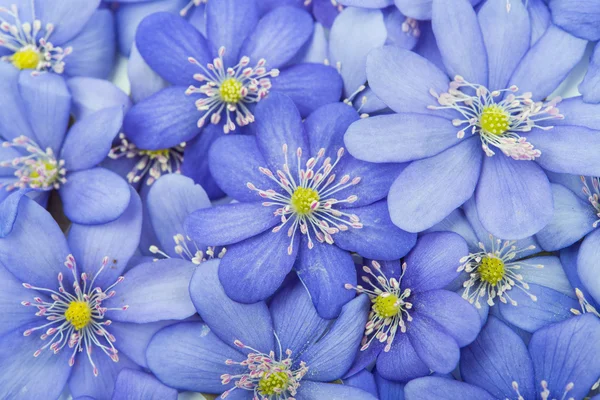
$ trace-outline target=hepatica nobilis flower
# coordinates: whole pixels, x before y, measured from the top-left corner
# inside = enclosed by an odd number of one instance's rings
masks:
[[[256,136],[237,135],[222,137],[215,142],[209,154],[209,165],[214,178],[221,188],[238,203],[205,208],[190,214],[185,225],[187,234],[194,240],[220,246],[225,245],[228,249],[220,266],[219,275],[227,294],[236,301],[250,303],[265,299],[274,293],[293,267],[308,289],[321,316],[333,318],[354,295],[344,289],[344,283],[356,283],[355,267],[348,251],[355,251],[367,257],[382,259],[397,259],[406,254],[415,242],[416,236],[396,228],[389,219],[385,197],[388,187],[402,166],[364,163],[346,154],[341,140],[348,126],[359,117],[354,109],[341,103],[324,106],[308,116],[304,123],[293,102],[284,95],[274,93],[257,106]]]
[[[420,400],[431,399],[450,400],[458,398],[468,400],[525,399],[529,400],[566,399],[585,399],[597,379],[600,369],[600,322],[595,316],[587,315],[572,318],[536,331],[526,346],[520,336],[497,318],[491,317],[475,342],[463,350],[461,355],[460,370],[463,382],[434,377],[419,378],[408,383],[403,390],[407,400]]]
[[[583,55],[586,42],[571,36],[551,24],[531,47],[532,28],[528,11],[521,1],[492,0],[484,3],[477,14],[467,0],[448,1],[434,0],[432,25],[445,69],[444,71],[420,55],[389,46],[371,52],[367,62],[367,74],[370,86],[378,97],[398,114],[367,118],[352,125],[344,139],[349,152],[359,159],[375,162],[413,162],[398,176],[388,196],[392,221],[402,229],[417,232],[430,228],[474,195],[481,222],[488,231],[500,238],[521,239],[537,232],[551,220],[553,211],[551,189],[545,171],[593,175],[600,173],[600,161],[595,151],[600,144],[600,133],[569,119],[574,107],[571,102],[563,118],[557,107],[557,99],[545,101]]]
[[[67,240],[49,213],[28,197],[16,192],[0,205],[3,229],[0,241],[0,302],[2,309],[0,320],[0,383],[5,397],[58,398],[67,382],[74,398],[87,395],[97,399],[111,399],[115,378],[122,368],[140,369],[147,366],[144,352],[150,338],[155,332],[177,320],[185,319],[195,313],[187,288],[195,266],[184,260],[164,260],[133,265],[125,274],[125,269],[138,246],[142,224],[142,208],[140,198],[131,188],[131,202],[118,220],[102,225],[71,225]]]
[[[115,43],[113,17],[109,10],[97,10],[101,0],[67,0],[58,2],[51,0],[3,0],[0,4],[0,60],[11,64],[20,70],[48,71],[69,76],[91,76],[105,79],[113,68]]]
[[[219,394],[219,399],[273,400],[296,399],[328,399],[375,400],[367,392],[344,385],[328,383],[340,379],[350,366],[358,348],[368,305],[367,296],[361,296],[347,303],[336,320],[326,320],[318,315],[304,286],[296,280],[281,290],[268,305],[264,302],[249,304],[236,303],[226,295],[218,277],[218,260],[210,260],[197,269],[190,283],[190,295],[203,322],[183,322],[161,330],[153,337],[146,352],[149,367],[158,379],[169,386],[182,390]]]
[[[136,36],[136,46],[144,60],[155,72],[172,85],[137,103],[126,117],[124,126],[129,138],[140,148],[155,150],[172,147],[196,137],[206,125],[213,124],[219,126],[223,132],[228,133],[255,122],[254,107],[272,92],[284,92],[291,97],[305,116],[320,105],[338,101],[341,95],[341,78],[334,68],[317,64],[293,64],[291,60],[310,37],[314,26],[309,13],[294,7],[277,7],[260,18],[256,0],[224,0],[206,3],[206,37],[183,18],[169,13],[156,13],[146,18],[139,26]]]
[[[27,71],[19,71],[5,64],[0,64],[0,71],[11,77],[0,81],[3,95],[0,101],[0,134],[4,141],[0,150],[0,201],[17,189],[32,189],[41,205],[46,203],[51,190],[57,190],[63,202],[65,215],[72,221],[79,223],[102,223],[116,219],[125,210],[130,199],[129,187],[123,179],[109,170],[97,167],[107,154],[113,139],[119,131],[124,112],[120,106],[103,109],[82,118],[69,127],[69,123],[72,106],[72,96],[63,78],[49,73],[33,76]]]
[[[456,366],[459,359],[459,349],[475,340],[481,326],[477,310],[457,294],[443,289],[458,276],[457,267],[459,260],[467,254],[466,242],[458,235],[451,232],[440,232],[423,235],[403,261],[372,262],[361,269],[361,281],[358,286],[347,284],[346,289],[354,289],[359,293],[367,293],[371,299],[371,306],[360,351],[349,375],[361,370],[376,360],[377,371],[384,378],[397,381],[407,381],[416,377],[428,375],[432,371],[449,374]]]

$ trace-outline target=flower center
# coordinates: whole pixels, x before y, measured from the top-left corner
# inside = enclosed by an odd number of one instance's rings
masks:
[[[500,281],[504,278],[505,272],[505,267],[504,263],[501,259],[493,257],[484,257],[481,261],[478,270],[480,274],[480,278],[484,281],[494,286]]]
[[[370,276],[363,276],[361,280],[370,286],[370,288],[359,285],[355,287],[350,284],[345,284],[345,289],[355,289],[358,294],[365,293],[370,297],[372,305],[368,320],[365,326],[365,333],[361,343],[361,351],[366,350],[375,339],[385,344],[384,352],[389,352],[398,329],[404,334],[407,329],[405,318],[408,323],[413,320],[408,310],[412,309],[412,303],[406,301],[411,294],[411,289],[402,289],[400,285],[407,267],[406,263],[402,263],[400,280],[392,277],[388,279],[383,272],[380,264],[373,260],[371,264],[375,272],[368,266],[361,268]]]
[[[488,157],[496,154],[491,147],[499,148],[505,155],[517,160],[533,160],[541,156],[541,151],[536,149],[520,134],[530,131],[534,128],[549,130],[554,127],[538,124],[543,121],[553,119],[564,119],[556,105],[561,101],[560,96],[547,103],[532,101],[532,93],[528,92],[518,96],[514,94],[518,91],[518,87],[512,86],[507,89],[492,91],[481,85],[469,83],[460,76],[456,76],[451,83],[447,92],[439,94],[432,88],[429,93],[437,99],[439,106],[428,106],[430,110],[453,109],[462,115],[463,119],[458,118],[451,121],[455,127],[467,125],[456,134],[459,139],[463,138],[467,130],[471,130],[471,134],[479,134],[482,144],[482,148]]]
[[[318,192],[310,188],[298,187],[294,192],[291,198],[291,204],[293,208],[298,214],[303,215],[309,214],[318,203],[320,199]]]
[[[291,238],[287,253],[292,255],[292,245],[295,233],[299,229],[301,233],[307,236],[309,250],[314,247],[313,234],[320,243],[334,244],[333,235],[341,231],[346,231],[350,227],[359,229],[363,226],[358,216],[341,211],[333,206],[343,203],[353,203],[359,198],[355,195],[351,195],[344,199],[339,200],[331,196],[362,181],[359,176],[351,179],[349,175],[343,175],[335,185],[336,174],[332,172],[345,152],[344,148],[338,149],[336,161],[332,164],[330,157],[324,158],[325,148],[320,149],[316,157],[312,157],[305,163],[306,169],[299,168],[302,164],[302,149],[298,148],[296,152],[298,171],[298,176],[293,178],[288,160],[288,147],[286,143],[282,147],[284,154],[283,170],[277,170],[275,175],[269,168],[259,167],[259,171],[278,185],[278,191],[271,189],[265,190],[258,188],[250,182],[246,183],[249,189],[257,191],[260,196],[271,201],[261,203],[265,206],[275,206],[279,208],[274,213],[281,216],[281,224],[271,230],[277,233],[291,220],[287,235]]]
[[[584,194],[588,196],[588,200],[592,206],[598,219],[592,225],[593,228],[597,228],[600,223],[600,177],[593,177],[589,178],[591,182],[591,188],[588,184],[588,178],[584,176],[581,176],[582,183],[584,184],[583,190]]]
[[[284,372],[275,372],[270,374],[266,373],[264,377],[260,379],[258,386],[258,390],[261,395],[266,396],[270,396],[276,394],[282,393],[287,388],[289,380],[288,375]]]
[[[224,113],[226,120],[223,125],[224,134],[235,130],[236,126],[244,126],[254,122],[254,117],[247,104],[260,102],[266,96],[271,88],[271,83],[270,79],[279,76],[279,70],[273,69],[269,71],[265,68],[266,60],[261,58],[255,67],[248,67],[251,59],[244,55],[236,66],[226,68],[223,59],[225,48],[221,47],[218,52],[219,56],[205,67],[192,57],[188,58],[189,62],[199,67],[203,73],[194,74],[193,79],[203,84],[199,87],[191,86],[185,91],[186,95],[198,94],[202,96],[196,102],[196,107],[202,114],[197,124],[199,128],[203,127],[209,117],[212,124],[219,124]]]
[[[90,322],[92,318],[91,310],[87,302],[83,301],[74,301],[70,303],[65,315],[66,320],[72,324],[74,328],[78,331],[86,327]]]
[[[26,69],[35,69],[40,62],[41,56],[37,49],[31,48],[26,47],[14,53],[11,60],[13,65],[17,68],[21,70]]]
[[[175,147],[169,149],[151,150],[146,150],[138,149],[133,143],[129,142],[125,135],[121,133],[119,136],[121,142],[110,150],[108,157],[112,159],[129,158],[138,158],[139,160],[127,175],[128,183],[136,183],[144,179],[147,185],[151,185],[164,174],[177,173],[178,175],[181,171],[186,143],[182,143]]]
[[[102,307],[102,302],[116,294],[113,288],[124,279],[121,275],[115,283],[103,290],[94,285],[95,280],[108,264],[108,257],[104,257],[101,266],[95,276],[90,280],[87,274],[83,273],[78,277],[76,263],[73,255],[69,254],[64,264],[71,272],[73,279],[72,292],[67,291],[70,285],[64,286],[63,281],[63,272],[58,273],[58,290],[36,287],[24,282],[23,287],[42,293],[52,301],[47,301],[39,297],[34,297],[34,302],[22,301],[21,305],[37,307],[38,311],[36,315],[44,318],[48,321],[39,326],[24,331],[24,336],[28,336],[37,331],[45,332],[39,337],[45,344],[33,353],[34,357],[38,357],[43,351],[49,348],[56,354],[66,348],[73,349],[69,362],[70,367],[74,365],[76,355],[84,350],[96,377],[99,372],[92,358],[93,348],[99,349],[107,355],[116,363],[119,359],[117,350],[113,344],[117,339],[104,328],[110,325],[112,321],[104,319],[106,311],[128,310],[128,306],[113,308]]]
[[[51,148],[48,148],[44,151],[32,140],[24,136],[16,137],[12,142],[5,142],[1,145],[6,148],[11,147],[23,150],[28,154],[14,158],[15,159],[0,162],[0,167],[15,169],[15,179],[0,183],[0,187],[6,187],[6,190],[10,191],[16,188],[22,189],[27,188],[45,190],[58,189],[60,185],[66,183],[64,164],[63,160],[57,161]]]

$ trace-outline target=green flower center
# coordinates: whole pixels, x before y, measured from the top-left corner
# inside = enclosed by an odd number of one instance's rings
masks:
[[[242,98],[242,92],[243,84],[235,78],[227,78],[222,82],[220,86],[219,91],[220,96],[224,102],[231,104],[235,104],[239,102]]]
[[[490,134],[500,136],[509,130],[509,114],[499,106],[495,104],[484,107],[479,121],[480,123],[481,129]]]
[[[489,283],[493,286],[497,285],[505,276],[505,264],[501,259],[493,257],[483,257],[478,268],[478,271],[482,280]]]
[[[318,192],[310,188],[298,187],[294,192],[291,198],[291,204],[293,208],[296,213],[302,215],[306,215],[312,212],[313,210],[311,206],[314,202],[318,202],[320,199]]]
[[[375,298],[374,303],[372,307],[373,311],[382,318],[390,318],[396,315],[400,312],[401,308],[397,296],[388,292],[381,294]]]
[[[274,372],[268,374],[261,378],[258,385],[258,389],[261,395],[266,396],[271,396],[275,394],[281,393],[287,389],[289,381],[288,375],[284,372]]]

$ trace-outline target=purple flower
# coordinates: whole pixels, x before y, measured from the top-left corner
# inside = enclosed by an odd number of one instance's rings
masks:
[[[238,203],[205,208],[190,214],[185,225],[186,233],[194,240],[217,246],[228,246],[220,266],[219,275],[226,292],[233,300],[248,303],[264,300],[276,291],[293,267],[307,288],[318,311],[323,317],[332,318],[338,315],[342,306],[354,296],[344,288],[344,283],[355,283],[355,269],[349,251],[354,251],[366,257],[381,259],[399,259],[414,245],[416,237],[397,228],[391,223],[384,198],[390,183],[403,167],[395,165],[378,165],[361,162],[346,154],[342,145],[342,137],[348,126],[359,118],[355,110],[341,103],[324,106],[307,117],[304,123],[292,101],[284,95],[273,93],[257,107],[256,136],[238,135],[222,137],[215,142],[209,154],[210,169],[218,185]]]
[[[26,396],[33,398],[57,398],[67,382],[73,397],[90,396],[97,399],[111,399],[116,375],[124,368],[139,369],[147,366],[144,354],[148,342],[155,332],[177,320],[182,320],[196,314],[187,290],[195,265],[181,260],[165,260],[140,264],[123,273],[138,246],[142,224],[141,202],[136,192],[131,188],[131,202],[120,218],[106,225],[71,225],[67,240],[49,213],[29,198],[16,193],[0,205],[3,230],[0,240],[0,302],[2,309],[0,321],[0,382],[4,395],[10,398]]]
[[[460,369],[464,383],[436,377],[429,377],[413,380],[405,386],[405,400],[426,400],[430,399],[451,400],[458,398],[468,400],[521,399],[584,399],[597,379],[600,368],[600,321],[592,316],[579,316],[541,329],[533,334],[527,347],[519,335],[502,322],[494,317],[490,319],[475,342],[468,347],[462,350]]]
[[[572,316],[571,308],[578,306],[575,293],[558,257],[546,255],[542,256],[532,256],[540,252],[540,248],[534,237],[529,237],[519,240],[502,240],[495,237],[483,228],[479,220],[474,198],[463,204],[464,213],[459,209],[452,212],[449,217],[428,231],[453,231],[464,237],[469,248],[469,254],[460,260],[460,276],[447,288],[460,294],[479,310],[483,325],[486,321],[489,313],[495,308],[496,316],[501,316],[508,322],[525,331],[532,332],[551,323],[559,322]]]
[[[176,400],[178,395],[177,391],[164,385],[152,376],[143,372],[130,369],[124,367],[119,374],[116,381],[112,400]]]
[[[481,325],[476,309],[458,295],[443,289],[458,276],[459,260],[467,254],[466,242],[458,235],[447,231],[423,235],[401,264],[399,261],[378,262],[374,260],[370,266],[362,266],[362,284],[357,286],[347,283],[346,289],[356,289],[358,293],[368,293],[372,304],[359,354],[350,372],[350,376],[376,361],[377,371],[383,378],[396,381],[406,381],[421,376],[429,375],[430,371],[445,373],[453,371],[459,360],[460,349],[473,341],[479,332]]]
[[[595,151],[600,145],[600,136],[579,118],[571,118],[581,100],[565,101],[564,120],[556,105],[559,99],[544,101],[582,57],[586,43],[551,25],[539,39],[528,11],[521,1],[489,0],[476,13],[467,0],[448,1],[434,0],[432,26],[446,71],[417,54],[389,46],[371,52],[367,64],[368,83],[377,96],[398,114],[367,118],[352,125],[344,138],[348,149],[357,158],[374,162],[412,162],[392,185],[389,195],[390,214],[393,222],[402,229],[412,232],[424,231],[439,222],[474,195],[481,224],[490,232],[499,238],[520,239],[533,235],[551,221],[553,211],[550,184],[544,170],[580,174],[600,174],[600,161]]]
[[[113,67],[115,47],[114,21],[111,12],[107,10],[97,10],[101,0],[62,0],[58,3],[53,0],[0,0],[0,60],[10,63],[19,70],[49,71],[70,76],[89,76],[106,79]]]
[[[345,305],[338,319],[334,321],[323,319],[318,315],[304,286],[298,281],[291,283],[274,296],[270,303],[241,304],[233,301],[226,295],[218,277],[219,260],[210,260],[198,267],[189,285],[192,300],[204,322],[180,323],[162,330],[153,337],[146,354],[150,369],[162,382],[177,389],[221,394],[221,398],[240,399],[324,399],[345,398],[351,400],[376,399],[367,393],[347,386],[328,383],[342,377],[353,361],[359,344],[368,306],[367,296],[358,297]]]
[[[293,7],[279,7],[260,18],[258,8],[254,0],[224,0],[208,3],[206,7],[207,34],[206,38],[192,25],[182,18],[169,13],[156,13],[146,18],[139,26],[136,38],[137,48],[146,63],[164,79],[173,85],[158,92],[135,105],[125,117],[124,129],[130,140],[139,148],[153,150],[169,148],[192,139],[207,125],[217,125],[225,134],[250,124],[255,121],[254,106],[270,93],[283,92],[291,97],[305,116],[320,105],[339,101],[342,82],[334,68],[316,64],[289,64],[310,36],[314,28],[310,16],[305,12]]]
[[[33,189],[35,197],[39,203],[45,205],[51,190],[57,190],[62,200],[66,216],[73,222],[85,224],[102,223],[116,219],[123,213],[130,201],[129,187],[123,179],[111,171],[97,167],[109,151],[113,139],[121,127],[124,110],[119,106],[101,109],[80,118],[69,128],[70,114],[73,107],[79,107],[73,101],[74,95],[63,78],[56,75],[45,73],[34,77],[27,71],[19,71],[6,64],[0,64],[0,72],[6,79],[0,80],[3,95],[0,101],[0,131],[5,141],[0,149],[0,200],[4,199],[14,189]]]

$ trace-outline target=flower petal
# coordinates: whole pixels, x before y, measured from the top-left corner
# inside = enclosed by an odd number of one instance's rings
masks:
[[[145,368],[148,368],[146,360],[146,350],[151,339],[158,331],[167,326],[172,325],[175,321],[167,320],[141,324],[112,321],[109,330],[118,340],[115,345],[119,352],[123,353],[129,358],[137,364]]]
[[[75,77],[67,80],[67,85],[72,97],[72,110],[75,120],[79,120],[107,108],[120,107],[125,113],[131,106],[131,101],[125,92],[111,82],[101,79],[86,77]]]
[[[597,23],[600,18],[600,9],[596,0],[553,0],[548,4],[552,13],[552,19],[554,23],[571,34],[583,39],[591,41],[596,41],[600,39],[600,28]]]
[[[420,313],[416,312],[412,314],[413,319],[409,324],[406,335],[407,334],[416,352],[423,362],[432,370],[442,373],[449,373],[457,366],[460,356],[459,347],[454,339],[436,322]]]
[[[581,245],[577,259],[577,268],[578,274],[582,281],[585,282],[587,288],[592,296],[596,301],[600,301],[600,287],[597,283],[600,276],[598,265],[598,261],[600,258],[600,229],[598,229],[586,237]]]
[[[405,400],[404,393],[404,389],[405,385],[400,383],[388,380],[384,378],[377,372],[373,375],[375,375],[375,379],[379,393],[380,400]]]
[[[427,400],[431,399],[444,400],[453,400],[459,398],[463,400],[496,400],[489,393],[476,386],[457,381],[436,377],[424,377],[412,381],[407,384],[404,391],[408,399],[413,400]]]
[[[222,129],[215,125],[211,124],[203,129],[202,134],[187,142],[184,151],[184,158],[181,167],[181,173],[186,176],[191,178],[204,189],[210,199],[220,199],[226,195],[216,182],[209,168],[209,151],[216,140],[224,135]],[[228,172],[233,173],[232,169],[224,169]],[[247,155],[245,154],[244,160],[247,160]],[[236,137],[243,135],[230,135]],[[251,199],[256,201],[256,198]]]
[[[116,380],[114,394],[111,400],[176,400],[178,395],[177,390],[168,387],[161,383],[151,375],[138,371],[127,369],[123,369],[119,374]]]
[[[596,104],[600,102],[600,46],[596,45],[595,49],[590,60],[590,63],[584,79],[581,83],[578,88],[583,97],[583,100],[587,103],[594,103]]]
[[[302,381],[297,393],[294,398],[297,400],[319,400],[323,399],[334,400],[377,400],[374,396],[365,391],[350,386],[330,383],[325,383],[309,381]]]
[[[138,103],[165,88],[169,86],[168,82],[150,68],[139,52],[134,42],[127,64],[127,76],[129,77],[131,97],[134,103]],[[154,4],[157,2],[152,2],[150,4]]]
[[[544,34],[552,22],[551,19],[551,15],[548,6],[544,0],[532,0],[527,3],[528,12],[530,16],[531,28],[531,47],[538,42],[538,41]]]
[[[51,22],[56,26],[52,32],[51,40],[54,45],[61,45],[68,40],[72,38],[83,29],[90,21],[94,13],[102,0],[67,0],[56,4],[51,2],[43,1],[36,2],[35,12],[36,18],[45,23]]]
[[[0,266],[0,312],[5,318],[0,319],[0,337],[18,328],[30,323],[34,323],[39,320],[32,308],[23,306],[20,302],[32,297],[33,292],[23,287],[21,282],[6,269]],[[22,327],[21,331],[25,331]]]
[[[20,71],[9,63],[0,62],[0,90],[3,94],[0,97],[0,126],[1,138],[9,141],[19,136],[23,135],[32,138],[34,137],[29,121],[29,115],[19,90],[19,79]],[[24,74],[30,74],[30,71],[24,71]]]
[[[395,337],[389,352],[381,352],[377,359],[377,371],[383,378],[395,381],[405,382],[415,378],[430,374],[430,369],[421,359],[415,350],[409,339],[408,335],[404,333],[398,333]]]

